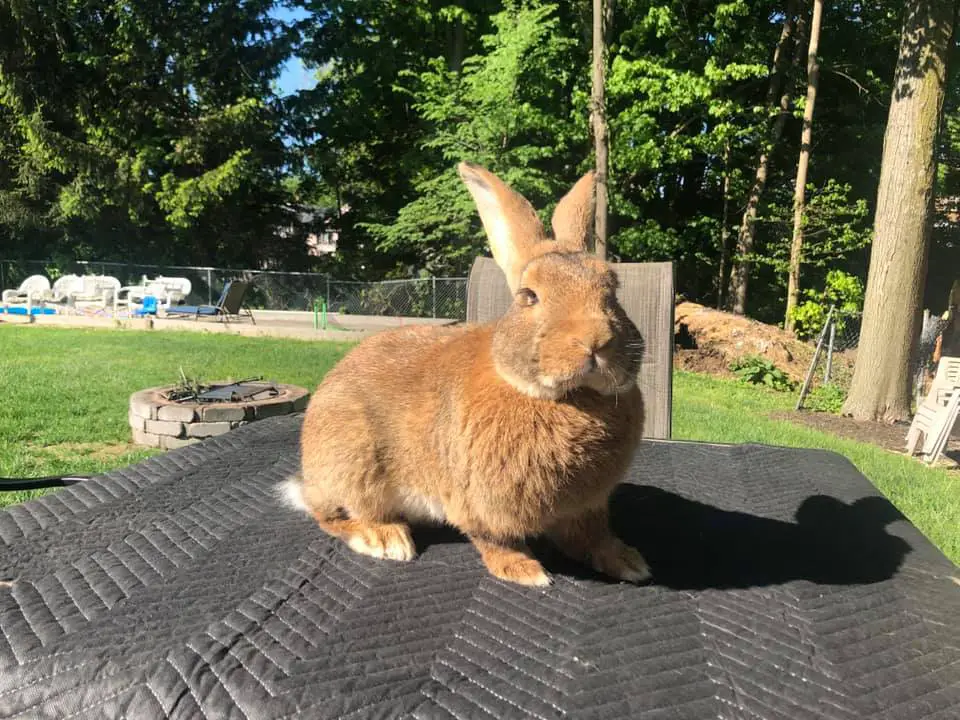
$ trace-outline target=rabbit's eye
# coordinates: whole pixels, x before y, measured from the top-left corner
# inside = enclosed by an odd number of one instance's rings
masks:
[[[517,296],[523,304],[530,306],[534,305],[538,302],[538,298],[535,292],[534,292],[528,288],[522,288],[517,292]]]

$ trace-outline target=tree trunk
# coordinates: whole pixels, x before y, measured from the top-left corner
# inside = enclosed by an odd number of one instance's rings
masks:
[[[804,21],[796,19],[796,0],[790,0],[786,12],[781,34],[773,56],[773,68],[768,89],[768,105],[772,106],[776,96],[780,93],[779,112],[771,130],[770,137],[759,158],[754,183],[750,192],[738,235],[736,253],[731,271],[728,298],[732,312],[745,315],[749,274],[751,266],[749,256],[753,252],[755,240],[755,222],[760,199],[766,185],[769,172],[770,155],[778,142],[789,114],[790,100],[789,74],[783,68],[785,54],[796,33],[796,45],[791,68],[799,63],[801,48],[799,26]]]
[[[729,140],[725,143],[724,158],[724,165],[722,185],[722,213],[720,237],[720,252],[717,291],[717,299],[716,306],[718,310],[722,310],[724,306],[724,292],[726,280],[726,267],[728,258],[729,240],[729,199],[730,179],[729,166],[731,150],[731,144]]]
[[[592,102],[592,116],[591,121],[594,137],[596,168],[596,195],[594,241],[594,252],[602,259],[606,259],[608,208],[608,190],[607,186],[608,168],[608,139],[604,92],[606,51],[605,0],[593,0]]]
[[[452,21],[452,27],[448,27],[448,35],[449,53],[448,66],[451,71],[458,74],[461,72],[465,53],[466,39],[464,21],[458,17]]]
[[[892,422],[909,418],[912,347],[917,336],[930,240],[931,211],[936,168],[936,144],[945,91],[947,62],[957,3],[940,0],[911,0],[907,7],[885,136],[861,335],[851,387],[842,412],[858,419]]]
[[[794,329],[793,309],[797,306],[799,292],[799,278],[804,238],[803,223],[805,208],[805,191],[812,141],[812,130],[814,111],[818,87],[819,67],[817,56],[823,9],[823,0],[815,0],[811,24],[807,63],[808,85],[803,121],[801,143],[796,178],[794,200],[794,224],[789,264],[787,302],[785,314],[785,327],[789,332]]]

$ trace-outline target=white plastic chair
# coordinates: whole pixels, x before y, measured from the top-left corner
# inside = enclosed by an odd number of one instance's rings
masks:
[[[25,279],[17,289],[8,289],[2,291],[2,303],[5,308],[11,304],[28,306],[28,313],[35,303],[42,305],[49,296],[51,289],[50,280],[42,275],[34,275]]]
[[[131,310],[134,305],[142,305],[143,298],[149,295],[157,298],[157,305],[162,308],[177,304],[188,296],[192,288],[191,282],[186,278],[181,278],[158,276],[157,278],[151,279],[144,277],[140,285],[120,287],[114,296],[114,314],[117,314],[123,306]]]
[[[150,280],[145,277],[140,285],[121,287],[114,295],[113,309],[116,316],[124,306],[130,311],[143,304],[145,296],[152,296],[156,298],[158,305],[167,302],[168,294],[166,286],[157,280]]]
[[[51,301],[58,303],[65,302],[75,292],[80,292],[82,285],[82,281],[80,277],[74,274],[68,274],[60,277],[54,281],[51,293]]]
[[[923,443],[920,449],[924,460],[929,464],[936,462],[946,446],[960,411],[960,357],[942,356],[939,362],[933,383],[927,395],[918,407],[908,432],[906,452],[911,456],[915,454],[922,437]]]
[[[75,306],[91,306],[106,309],[112,302],[114,297],[121,287],[120,281],[116,277],[99,275],[85,275],[80,277],[80,283],[79,288],[74,288],[68,295],[68,301]]]
[[[163,286],[165,290],[164,305],[176,304],[188,297],[192,289],[192,284],[188,278],[159,276],[153,281]]]

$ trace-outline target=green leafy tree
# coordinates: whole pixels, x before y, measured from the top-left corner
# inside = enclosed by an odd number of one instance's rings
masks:
[[[290,48],[284,29],[267,15],[274,3],[262,0],[245,3],[125,3],[47,1],[25,3],[0,1],[0,31],[6,39],[0,48],[0,122],[5,139],[2,152],[6,171],[0,178],[0,227],[11,250],[36,255],[59,254],[66,258],[254,262],[286,252],[270,240],[282,218],[283,193],[280,182],[285,155],[280,133],[280,110],[269,88]],[[18,243],[30,236],[29,246]]]
[[[419,253],[402,246],[387,247],[371,235],[367,227],[393,222],[401,209],[416,197],[415,183],[436,173],[439,158],[421,147],[429,128],[415,107],[407,76],[429,72],[437,58],[446,70],[457,74],[466,58],[479,50],[479,38],[490,28],[490,15],[500,4],[491,0],[465,0],[459,3],[434,0],[304,0],[302,7],[311,14],[301,29],[303,41],[299,52],[307,63],[318,70],[318,85],[291,101],[292,131],[303,154],[302,174],[316,182],[317,193],[333,202],[334,229],[339,233],[337,272],[343,276],[372,277],[406,273],[420,264]]]
[[[853,190],[849,184],[842,184],[830,178],[821,186],[808,183],[806,194],[807,199],[802,216],[804,239],[803,260],[807,275],[814,283],[823,278],[827,269],[843,266],[852,255],[861,251],[868,246],[872,235],[868,204],[865,199],[852,197]],[[771,199],[764,216],[759,222],[766,237],[763,255],[754,255],[753,262],[768,269],[768,281],[781,291],[787,286],[786,277],[789,270],[791,249],[791,231],[794,220],[794,208],[790,188],[785,185],[778,188]]]
[[[469,159],[490,169],[538,205],[555,200],[579,169],[576,160],[587,146],[585,91],[566,67],[578,44],[575,38],[564,35],[554,4],[520,4],[491,18],[495,32],[482,38],[485,53],[465,59],[460,73],[449,70],[441,58],[433,61],[429,70],[418,75],[407,73],[415,108],[434,130],[422,140],[422,147],[442,159],[441,169],[415,180],[416,199],[401,209],[393,223],[365,225],[378,242],[378,249],[388,252],[401,249],[417,253],[424,267],[435,273],[464,272],[486,242],[471,199],[456,176],[455,162]],[[556,98],[567,96],[571,101],[558,105]],[[569,167],[567,178],[560,173]]]
[[[688,293],[698,297],[715,289],[724,216],[722,198],[745,194],[744,173],[740,167],[752,153],[751,147],[762,135],[768,56],[779,35],[779,23],[768,21],[744,2],[710,3],[692,14],[683,2],[631,2],[618,4],[616,32],[611,44],[612,62],[607,97],[612,139],[611,166],[613,254],[630,260],[674,258],[679,264],[678,275],[689,279]]]
[[[576,177],[599,162],[590,143],[591,48],[595,3],[580,0],[288,0],[301,19],[284,25],[272,18],[275,3],[112,3],[99,0],[0,1],[0,254],[28,257],[123,259],[324,269],[343,277],[371,278],[464,272],[485,241],[471,204],[452,170],[458,160],[476,160],[498,172],[546,211]],[[782,43],[786,27],[801,37],[811,3],[782,0],[633,0],[603,1],[608,124],[608,256],[616,261],[674,259],[681,293],[703,302],[718,302],[731,279],[739,309],[767,322],[783,319],[795,160],[800,150],[804,88],[802,73],[788,71],[807,43]],[[824,7],[823,36],[832,39],[820,47],[816,142],[809,157],[809,201],[801,216],[805,287],[824,287],[829,269],[866,278],[868,221],[875,209],[883,138],[904,3],[837,0]],[[947,269],[956,266],[958,189],[957,79],[946,91],[927,304],[940,308],[951,282]],[[331,257],[311,258],[304,253],[304,224],[291,214],[302,205],[315,206],[318,227],[339,233],[338,252]],[[280,99],[273,92],[280,66],[294,52],[317,74],[317,87]],[[763,164],[762,192],[756,192],[759,164]],[[742,243],[745,216],[751,241]]]
[[[802,292],[806,300],[793,308],[791,313],[794,321],[794,332],[800,339],[809,339],[817,336],[823,327],[831,307],[833,308],[837,329],[842,332],[846,326],[847,321],[861,312],[864,298],[864,286],[860,279],[841,270],[834,269],[827,273],[823,291],[806,290]]]

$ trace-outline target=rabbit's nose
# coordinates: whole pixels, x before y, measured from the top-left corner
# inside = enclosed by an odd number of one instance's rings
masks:
[[[601,356],[607,355],[613,343],[613,337],[609,335],[601,335],[576,341],[576,345],[589,357],[595,361]]]

